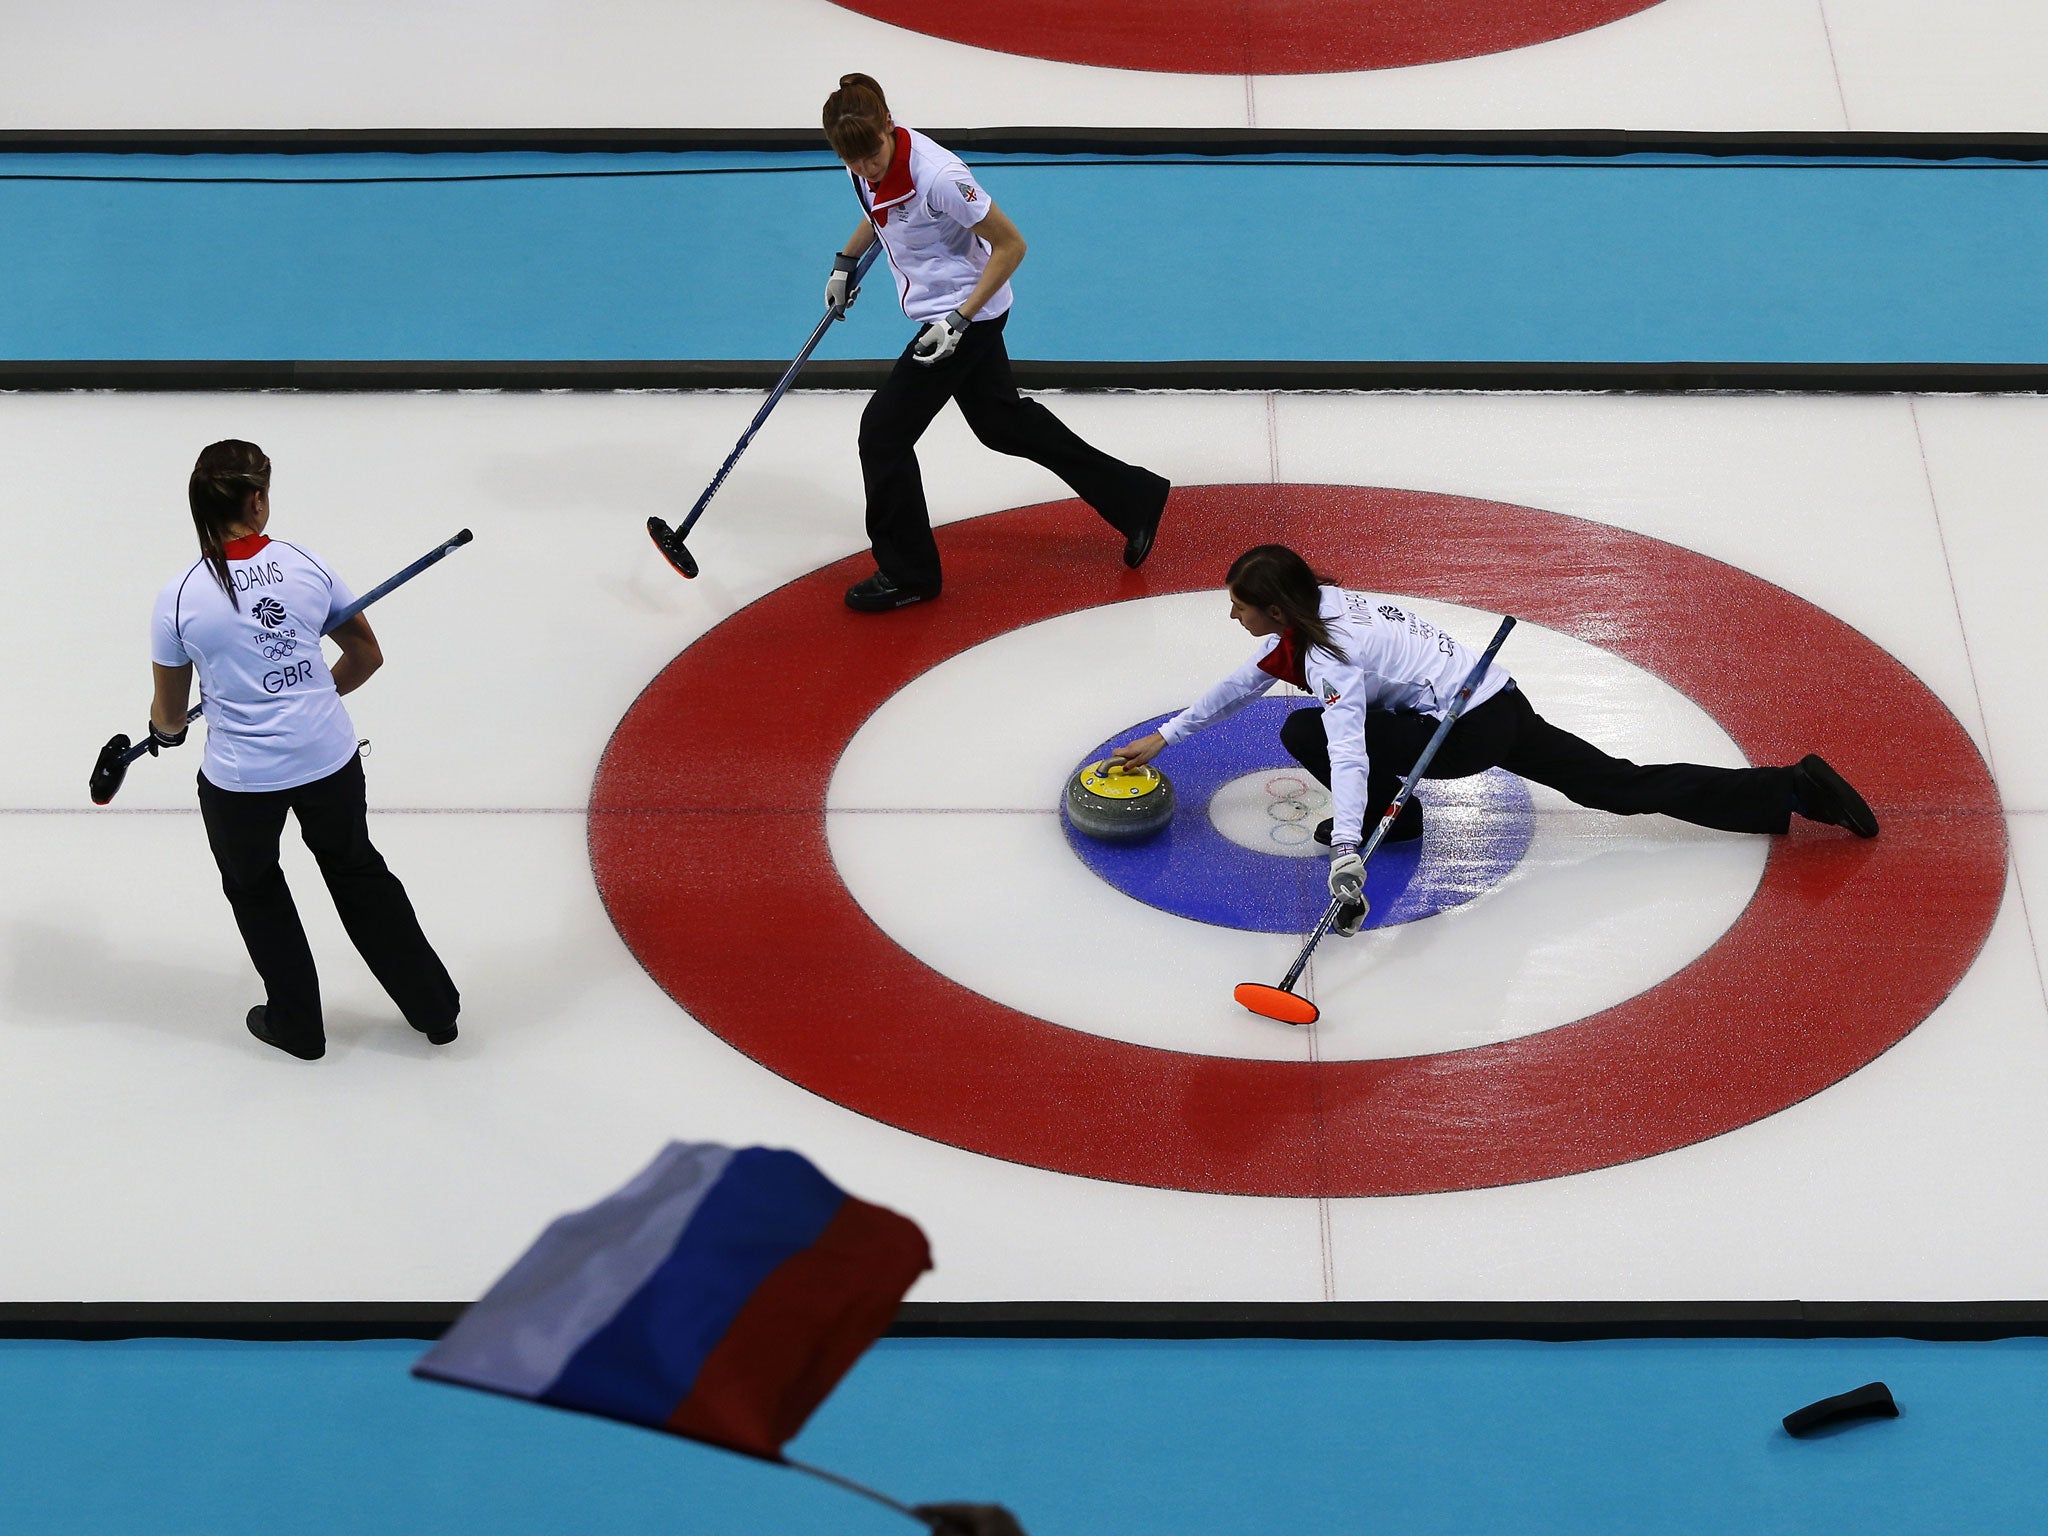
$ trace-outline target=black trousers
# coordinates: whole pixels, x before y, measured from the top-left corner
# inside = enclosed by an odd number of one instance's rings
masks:
[[[1004,454],[1025,458],[1053,472],[1126,537],[1145,525],[1163,502],[1169,487],[1164,477],[1116,459],[1085,443],[1041,404],[1018,395],[1003,337],[1008,312],[992,320],[971,322],[951,356],[931,366],[914,362],[908,346],[862,413],[859,450],[865,488],[867,530],[879,569],[899,586],[938,589],[942,574],[915,449],[922,435],[948,400],[956,401],[971,430],[984,445]]]
[[[225,892],[251,958],[267,990],[268,1028],[281,1038],[309,1044],[325,1039],[318,980],[311,951],[279,862],[280,838],[288,811],[297,815],[302,838],[315,858],[350,939],[409,1023],[420,1030],[434,1030],[456,1021],[460,997],[440,959],[425,938],[405,890],[370,841],[367,828],[365,780],[359,756],[323,779],[285,791],[225,791],[200,774],[197,785],[203,819]]]
[[[1640,765],[1612,756],[1540,718],[1519,688],[1511,688],[1467,711],[1452,728],[1424,775],[1428,779],[1462,778],[1497,766],[1560,792],[1578,804],[1622,815],[1657,813],[1702,826],[1736,832],[1781,833],[1787,830],[1794,801],[1790,767],[1724,768],[1690,764]],[[1369,782],[1365,829],[1368,836],[1438,726],[1436,718],[1420,714],[1368,710],[1366,724]],[[1292,711],[1282,726],[1282,742],[1291,755],[1327,788],[1332,772],[1320,707]],[[1421,808],[1411,800],[1395,827],[1404,835],[1420,824]]]

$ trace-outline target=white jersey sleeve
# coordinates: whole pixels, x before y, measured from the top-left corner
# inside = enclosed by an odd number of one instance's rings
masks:
[[[988,196],[965,164],[949,156],[947,162],[938,167],[926,199],[933,211],[942,214],[967,229],[974,229],[986,217],[991,205]]]
[[[159,666],[176,667],[191,664],[194,658],[185,648],[177,620],[178,606],[182,587],[195,577],[211,580],[203,562],[194,566],[181,577],[160,591],[153,610],[150,633],[152,661]]]
[[[1320,648],[1311,650],[1303,665],[1310,692],[1322,710],[1322,721],[1331,766],[1330,787],[1332,798],[1332,845],[1361,844],[1369,785],[1369,758],[1366,740],[1366,713],[1374,682],[1354,659],[1339,660]]]
[[[1181,741],[1241,709],[1253,699],[1262,696],[1279,680],[1260,668],[1259,664],[1278,644],[1278,636],[1270,636],[1256,655],[1202,695],[1192,704],[1161,726],[1159,732],[1169,744]]]

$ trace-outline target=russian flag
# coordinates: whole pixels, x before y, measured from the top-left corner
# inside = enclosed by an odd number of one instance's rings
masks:
[[[861,1353],[888,1327],[906,1290],[932,1265],[927,1239],[913,1221],[849,1196],[794,1151],[671,1142],[630,1184],[590,1208],[559,1218],[413,1368],[414,1374],[642,1425],[772,1461]]]

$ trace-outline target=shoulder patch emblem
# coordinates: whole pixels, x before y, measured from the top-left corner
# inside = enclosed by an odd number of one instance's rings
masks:
[[[1334,704],[1342,697],[1329,680],[1324,680],[1321,685],[1320,694],[1325,705]]]
[[[965,180],[956,182],[956,187],[965,201],[971,203],[978,201],[979,196],[978,191],[974,183]]]

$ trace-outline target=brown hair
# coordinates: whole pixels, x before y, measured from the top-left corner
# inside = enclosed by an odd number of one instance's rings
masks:
[[[243,521],[249,495],[270,488],[272,462],[257,445],[239,440],[225,440],[208,445],[199,456],[188,484],[188,499],[202,554],[219,585],[239,607],[228,571],[224,548],[230,528]]]
[[[890,114],[882,88],[872,77],[857,72],[840,76],[839,87],[826,100],[822,114],[824,132],[835,153],[843,160],[859,159],[873,153],[889,134],[891,125]]]
[[[1320,648],[1341,662],[1348,662],[1348,656],[1334,640],[1320,614],[1319,585],[1338,585],[1335,578],[1315,571],[1300,554],[1284,545],[1270,544],[1255,547],[1240,555],[1230,568],[1226,584],[1233,597],[1258,610],[1278,609],[1286,628],[1298,637],[1304,660],[1309,649]]]

